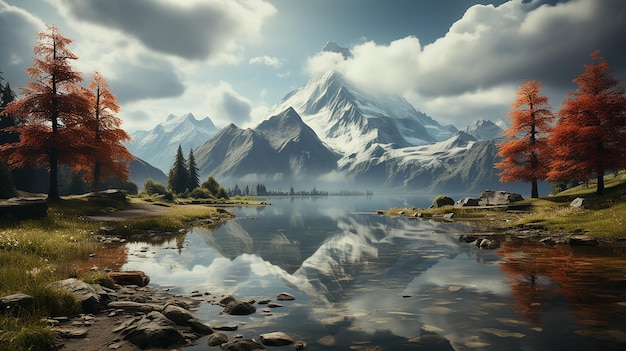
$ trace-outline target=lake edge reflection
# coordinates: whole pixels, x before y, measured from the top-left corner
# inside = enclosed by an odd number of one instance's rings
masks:
[[[136,256],[141,245],[129,245],[129,263],[123,268],[144,270],[152,279],[156,288],[167,286],[177,293],[205,291],[214,295],[231,294],[239,298],[274,298],[276,293],[286,291],[296,296],[296,300],[277,309],[267,310],[246,318],[221,315],[221,308],[205,303],[198,312],[198,316],[210,325],[236,323],[240,329],[235,334],[258,339],[258,333],[280,330],[307,342],[310,350],[345,349],[370,346],[396,350],[420,348],[428,349],[485,350],[510,349],[541,350],[551,345],[579,349],[593,345],[618,350],[624,341],[624,274],[624,252],[618,252],[605,262],[616,264],[610,276],[599,274],[593,275],[595,264],[606,272],[607,266],[590,249],[562,253],[569,267],[586,267],[581,279],[574,270],[563,271],[569,279],[553,280],[557,273],[548,274],[556,265],[539,270],[556,256],[552,248],[537,249],[525,244],[506,242],[497,250],[481,250],[476,245],[459,242],[459,236],[471,229],[460,225],[377,216],[374,210],[386,205],[342,201],[332,204],[324,201],[280,200],[267,207],[237,209],[237,219],[225,223],[213,232],[198,228],[187,234],[180,252],[173,243],[151,248],[142,257]],[[581,280],[593,277],[608,282],[608,286],[594,279],[592,286],[601,286],[608,291],[583,294],[590,285]],[[572,284],[580,287],[574,294],[578,299],[573,300],[562,291]],[[201,342],[188,350],[204,349]],[[607,307],[612,313],[602,313]]]

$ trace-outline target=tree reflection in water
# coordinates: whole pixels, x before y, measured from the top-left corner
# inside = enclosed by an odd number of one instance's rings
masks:
[[[551,247],[520,240],[504,241],[497,255],[505,259],[500,265],[510,281],[512,297],[519,312],[530,322],[536,325],[541,325],[541,314],[549,312],[553,304],[564,304],[558,300],[563,299],[581,325],[592,327],[617,327],[614,323],[624,323],[622,316],[626,311],[626,248],[621,246],[581,247],[559,246]]]

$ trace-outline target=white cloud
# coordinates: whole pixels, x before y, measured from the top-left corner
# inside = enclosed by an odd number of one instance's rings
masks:
[[[501,117],[508,109],[517,85],[525,79],[535,79],[541,81],[547,89],[558,93],[553,98],[562,99],[566,92],[572,89],[571,79],[583,71],[583,65],[590,62],[589,54],[599,48],[617,73],[626,74],[626,54],[623,49],[623,35],[626,31],[626,8],[621,0],[573,0],[555,5],[542,5],[537,1],[512,0],[497,7],[490,5],[476,5],[468,9],[462,18],[453,24],[445,36],[422,48],[417,38],[410,36],[384,45],[369,41],[355,45],[351,50],[354,56],[346,59],[337,53],[323,52],[309,59],[306,67],[310,73],[324,72],[332,69],[343,74],[348,80],[361,86],[407,96],[421,110],[438,119],[445,119],[464,128],[467,119]],[[560,102],[552,101],[552,105],[558,106]]]
[[[121,32],[136,39],[138,43],[155,52],[193,60],[204,60],[216,57],[226,57],[239,52],[244,44],[258,42],[262,37],[260,31],[262,25],[266,19],[276,13],[276,9],[265,0],[228,0],[188,1],[183,2],[175,0],[135,0],[131,2],[124,0],[51,0],[63,15],[74,21],[94,24],[101,27],[101,35],[108,35],[112,32]]]
[[[275,68],[280,68],[282,65],[282,60],[278,58],[265,55],[264,56],[260,56],[254,57],[249,60],[249,64],[261,64],[269,66]]]
[[[218,85],[209,90],[206,99],[206,104],[209,114],[214,122],[218,124],[224,125],[228,123],[233,123],[240,126],[250,123],[252,119],[252,106],[250,101],[236,92],[230,84],[225,82],[220,82]]]

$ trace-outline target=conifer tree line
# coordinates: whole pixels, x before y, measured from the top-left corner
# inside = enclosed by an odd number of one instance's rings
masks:
[[[501,170],[500,180],[504,182],[522,181],[531,183],[531,197],[538,197],[537,181],[550,181],[559,183],[575,181],[589,181],[594,175],[597,180],[596,196],[604,195],[604,175],[608,172],[626,169],[626,88],[610,74],[610,67],[598,50],[591,54],[592,64],[584,65],[584,72],[572,81],[578,85],[576,91],[569,93],[558,113],[553,113],[546,96],[540,95],[541,83],[533,80],[524,82],[520,86],[508,117],[512,119],[510,128],[503,132],[507,140],[498,144],[500,161],[494,165]]]
[[[200,184],[198,170],[192,150],[189,151],[188,158],[185,159],[181,145],[179,145],[175,157],[174,162],[168,173],[168,189],[173,193],[184,197],[201,198],[207,198],[211,197],[228,199],[228,192],[217,181],[213,176],[209,176],[206,181]]]
[[[134,159],[123,144],[131,138],[120,126],[122,122],[116,115],[120,109],[115,96],[109,89],[104,77],[95,71],[87,87],[79,85],[83,82],[82,73],[74,70],[70,62],[79,59],[68,47],[73,41],[63,36],[56,26],[47,26],[47,30],[39,33],[37,37],[39,44],[34,47],[33,65],[25,70],[32,80],[21,91],[22,98],[16,100],[7,84],[3,88],[2,132],[11,134],[0,144],[0,156],[12,170],[27,167],[45,167],[49,176],[48,200],[53,201],[59,199],[59,166],[65,166],[92,186],[92,191],[98,191],[103,180],[116,177],[125,181],[128,177],[128,163]]]

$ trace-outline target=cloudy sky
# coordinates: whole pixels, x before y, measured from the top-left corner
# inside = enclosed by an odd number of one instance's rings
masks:
[[[589,55],[598,48],[619,79],[626,80],[626,1],[619,0],[309,0],[0,0],[0,69],[3,78],[14,88],[22,87],[28,79],[23,69],[31,65],[36,33],[45,29],[46,24],[55,24],[63,35],[74,40],[69,48],[80,57],[73,65],[88,81],[93,71],[100,71],[123,108],[120,115],[127,130],[150,129],[171,114],[193,113],[197,118],[209,116],[219,128],[232,122],[241,127],[252,127],[267,116],[267,110],[290,91],[305,84],[312,73],[332,69],[341,72],[351,81],[365,87],[403,95],[417,108],[444,124],[452,124],[462,129],[477,118],[498,120],[507,113],[519,84],[528,78],[541,81],[554,109],[558,110],[566,93],[576,89],[571,80],[583,71],[583,65],[591,62]],[[319,53],[329,39],[352,50],[354,57],[347,59],[335,53]]]

